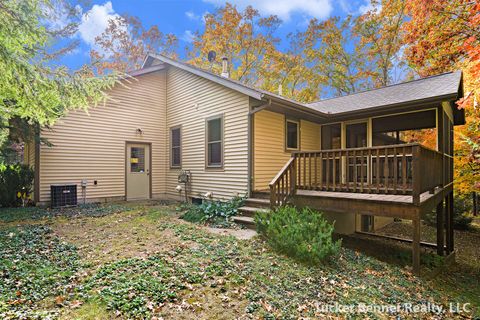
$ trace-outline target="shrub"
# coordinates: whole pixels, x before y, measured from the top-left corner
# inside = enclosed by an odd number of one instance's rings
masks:
[[[454,229],[461,230],[465,230],[469,229],[472,222],[473,218],[471,214],[472,210],[472,205],[470,201],[464,197],[460,196],[454,196],[454,204],[453,223]],[[436,211],[434,210],[426,214],[424,218],[424,222],[428,225],[436,227]]]
[[[240,207],[244,204],[245,197],[237,196],[228,201],[215,201],[205,200],[201,205],[187,204],[182,205],[177,209],[184,212],[181,216],[181,218],[187,221],[195,223],[205,223],[217,226],[227,227],[231,225],[231,217],[237,215],[239,206]]]
[[[269,211],[264,213],[258,212],[255,217],[258,233],[263,236],[271,247],[280,252],[304,262],[315,264],[319,263],[329,257],[338,253],[341,245],[341,240],[335,241],[331,238],[334,229],[333,224],[328,223],[321,213],[308,208],[304,208],[300,211],[293,207],[286,206],[279,208],[274,211]]]
[[[4,207],[11,206],[17,206],[22,204],[22,199],[20,198],[28,199],[32,188],[34,176],[34,171],[29,166],[21,164],[4,165],[0,164],[0,206]],[[21,197],[17,196],[20,191]]]

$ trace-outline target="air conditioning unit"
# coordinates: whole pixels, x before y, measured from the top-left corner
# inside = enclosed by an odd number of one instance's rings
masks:
[[[73,206],[77,206],[77,187],[76,183],[71,185],[51,185],[51,207],[53,208]]]

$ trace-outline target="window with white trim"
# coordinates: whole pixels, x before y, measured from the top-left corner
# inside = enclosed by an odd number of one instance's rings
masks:
[[[287,120],[286,123],[286,149],[291,150],[298,150],[299,148],[299,124],[297,121]]]
[[[207,139],[207,154],[206,158],[207,163],[207,167],[220,168],[223,166],[223,116],[218,116],[218,117],[207,119],[206,129],[207,131],[206,137]]]
[[[175,127],[170,129],[171,143],[171,163],[170,163],[172,168],[180,168],[181,166],[181,128],[179,127]]]

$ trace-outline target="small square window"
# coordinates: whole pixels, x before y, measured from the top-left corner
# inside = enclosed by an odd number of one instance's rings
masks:
[[[298,122],[287,120],[286,123],[286,148],[289,149],[298,149],[299,140],[298,138],[299,136],[298,131]]]
[[[143,173],[145,170],[145,148],[141,147],[131,147],[131,153],[130,160],[131,170],[129,170],[133,173]]]

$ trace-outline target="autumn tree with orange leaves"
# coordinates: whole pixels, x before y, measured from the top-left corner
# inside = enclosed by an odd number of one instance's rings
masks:
[[[220,64],[211,64],[207,59],[208,52],[212,50],[217,53],[217,61],[224,56],[228,58],[230,62],[229,73],[232,78],[251,85],[261,85],[258,75],[265,66],[264,62],[271,56],[279,39],[274,36],[274,32],[281,21],[275,16],[261,16],[258,11],[250,6],[246,7],[243,11],[239,11],[234,5],[227,3],[222,7],[218,8],[214,13],[204,15],[205,27],[203,32],[196,32],[193,43],[193,47],[189,54],[191,64],[220,73]]]
[[[116,17],[110,20],[107,28],[102,34],[96,37],[95,41],[97,48],[91,50],[90,56],[93,61],[96,61],[97,73],[101,74],[112,71],[125,72],[140,68],[144,58],[148,52],[152,52],[164,54],[168,56],[176,56],[176,52],[178,45],[178,38],[173,34],[165,34],[160,31],[156,24],[147,29],[142,24],[140,20],[136,17],[124,15]]]
[[[371,1],[373,9],[358,17],[355,23],[353,31],[358,37],[356,47],[360,56],[364,57],[364,62],[357,71],[359,72],[360,76],[369,81],[373,87],[380,87],[396,83],[404,80],[407,76],[408,71],[405,67],[405,62],[402,58],[402,50],[404,43],[404,31],[402,26],[407,19],[406,8],[406,0],[384,0],[380,2],[376,0]]]
[[[477,1],[465,0],[408,0],[406,8],[410,19],[403,26],[405,33],[405,56],[411,67],[422,76],[426,76],[454,70],[464,70],[464,98],[457,102],[458,106],[465,109],[466,117],[466,125],[457,128],[455,134],[455,173],[456,191],[462,194],[480,190],[480,113],[478,103],[480,96],[480,5]]]

